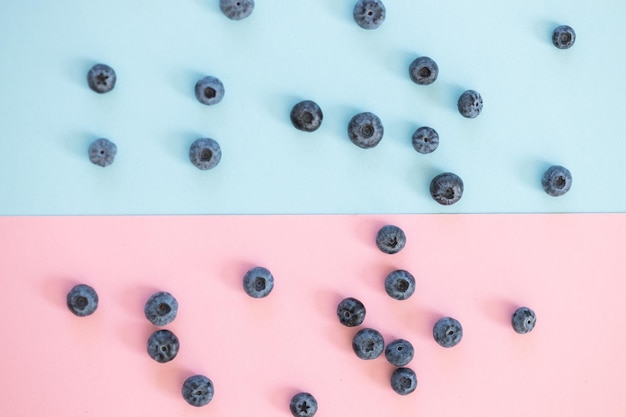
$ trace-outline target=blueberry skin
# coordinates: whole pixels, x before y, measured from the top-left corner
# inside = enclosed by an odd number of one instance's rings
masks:
[[[207,405],[212,399],[214,395],[214,386],[211,380],[207,377],[203,375],[195,375],[186,379],[182,387],[182,395],[186,402],[195,407],[199,407]]]
[[[415,279],[412,274],[405,270],[395,270],[388,274],[385,280],[385,290],[390,297],[397,300],[405,300],[412,296],[415,291]]]
[[[251,15],[253,11],[255,5],[254,0],[220,0],[220,9],[225,16],[232,20],[241,20]]]
[[[521,334],[525,334],[532,331],[535,326],[536,322],[536,317],[535,312],[531,309],[527,307],[521,307],[516,310],[512,316],[512,326],[515,332]]]
[[[555,28],[553,32],[552,38],[552,42],[555,47],[559,49],[568,49],[573,46],[575,42],[576,36],[574,29],[567,25],[562,25]]]
[[[364,304],[360,300],[350,297],[348,297],[340,302],[337,307],[337,316],[340,323],[348,327],[353,327],[361,325],[365,319],[366,311]]]
[[[436,150],[439,144],[439,136],[436,130],[432,128],[424,126],[417,129],[414,133],[412,137],[412,144],[415,150],[419,153],[423,154],[427,154],[431,153]]]
[[[401,367],[407,365],[413,359],[414,355],[414,349],[412,345],[409,341],[402,339],[396,339],[388,344],[385,350],[385,357],[389,363],[395,366]]]
[[[274,287],[274,278],[270,271],[263,267],[256,267],[251,269],[244,275],[243,282],[244,291],[251,297],[256,298],[262,298],[268,296]]]
[[[209,170],[215,168],[221,160],[222,152],[218,142],[211,138],[201,138],[194,141],[191,145],[189,151],[189,158],[192,164],[197,168],[201,170]]]
[[[313,132],[319,128],[323,120],[323,113],[318,104],[310,100],[305,100],[296,104],[292,109],[290,115],[290,119],[294,127],[299,130],[307,132]]]
[[[114,143],[109,140],[104,138],[100,138],[91,143],[88,149],[88,154],[90,161],[94,164],[102,167],[106,167],[112,164],[117,153],[117,147]]]
[[[463,330],[460,322],[453,318],[449,317],[444,317],[437,321],[433,329],[433,336],[436,342],[441,346],[447,348],[453,347],[461,341],[463,334]]]
[[[348,125],[348,134],[351,141],[356,145],[364,149],[372,148],[379,144],[383,137],[384,133],[384,128],[379,117],[370,112],[364,112],[353,116]]]
[[[352,344],[353,350],[359,359],[371,360],[380,356],[384,350],[384,340],[380,332],[370,328],[365,328],[358,331],[353,338]]]
[[[223,84],[218,78],[211,76],[207,76],[197,81],[195,88],[195,96],[200,103],[207,105],[214,105],[220,102],[223,98],[225,92]]]
[[[176,318],[178,309],[178,303],[174,296],[167,292],[157,292],[150,296],[144,307],[144,313],[146,318],[155,326],[163,326],[169,324]]]
[[[358,0],[354,6],[353,15],[354,20],[361,28],[369,30],[376,29],[385,21],[386,11],[384,4],[379,0]]]
[[[307,392],[301,392],[294,395],[291,400],[289,407],[291,412],[294,417],[312,417],[316,414],[318,407],[317,401],[313,395]]]
[[[160,363],[166,363],[174,359],[177,355],[180,347],[179,340],[175,334],[168,330],[156,330],[149,338],[147,344],[147,352],[151,358]]]
[[[395,254],[402,250],[406,244],[406,235],[402,229],[394,225],[385,225],[377,232],[376,239],[376,245],[383,253],[390,254]]]
[[[459,201],[463,195],[464,187],[463,182],[459,176],[450,172],[447,172],[440,174],[433,178],[430,185],[430,194],[435,201],[442,205],[450,205]]]
[[[463,117],[470,118],[475,118],[482,113],[483,105],[483,100],[481,96],[477,91],[472,90],[468,90],[463,92],[459,98],[457,104],[458,110]]]
[[[97,293],[91,286],[84,284],[78,284],[71,289],[67,294],[66,303],[70,311],[77,316],[82,317],[93,314],[97,308],[99,299]]]
[[[415,391],[418,383],[416,375],[414,371],[409,368],[402,367],[397,369],[392,373],[391,380],[391,386],[393,390],[397,393],[401,395],[407,395]]]
[[[413,82],[419,85],[429,85],[435,82],[438,76],[439,68],[435,61],[428,57],[424,56],[415,59],[409,66],[409,76]]]
[[[115,87],[116,81],[116,74],[112,67],[105,64],[96,64],[87,72],[87,80],[89,88],[95,92],[101,94],[109,92]]]
[[[570,189],[572,185],[572,176],[570,171],[562,166],[556,165],[546,169],[542,178],[542,186],[545,192],[549,195],[555,197],[561,196],[567,193]]]

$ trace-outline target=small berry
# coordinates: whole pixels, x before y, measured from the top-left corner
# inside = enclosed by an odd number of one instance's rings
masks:
[[[470,118],[475,118],[481,113],[483,106],[483,100],[481,96],[477,91],[471,90],[467,90],[460,96],[457,104],[458,110],[463,117]]]
[[[418,153],[425,154],[431,153],[437,149],[439,142],[439,136],[436,130],[432,128],[428,127],[419,127],[414,133],[412,137],[412,144],[414,148]]]
[[[463,334],[463,330],[461,324],[456,319],[449,317],[444,317],[437,321],[433,329],[433,336],[436,342],[443,347],[449,348],[455,346],[461,341]]]
[[[391,380],[391,386],[393,390],[397,393],[401,395],[407,395],[413,392],[417,387],[417,378],[415,372],[411,369],[402,367],[397,369],[392,373]]]
[[[219,143],[213,139],[209,138],[202,138],[194,141],[191,145],[189,151],[189,159],[194,166],[201,170],[208,170],[217,166],[221,160],[222,152]]]
[[[353,116],[348,125],[348,134],[350,139],[353,143],[361,148],[366,149],[375,147],[382,140],[384,132],[384,128],[379,117],[372,113],[368,112],[364,112]]]
[[[361,325],[365,319],[366,311],[364,304],[357,299],[351,297],[343,299],[338,305],[337,310],[337,316],[341,324],[348,327],[353,327]]]
[[[390,297],[397,300],[407,300],[415,291],[415,279],[412,274],[405,270],[395,270],[388,274],[385,280],[385,290]]]
[[[88,154],[90,161],[94,164],[99,166],[104,167],[108,166],[114,162],[114,159],[117,153],[117,147],[114,143],[109,140],[104,138],[100,138],[91,143],[88,149]]]
[[[214,395],[214,387],[212,381],[204,375],[195,375],[186,379],[182,387],[182,397],[191,405],[197,407],[207,405],[212,399]]]
[[[274,278],[270,271],[263,267],[256,267],[251,269],[244,275],[243,282],[244,291],[251,297],[256,298],[263,298],[270,294],[274,286]]]
[[[379,0],[358,0],[354,6],[353,17],[359,27],[369,30],[378,28],[385,20],[386,10],[384,4]]]
[[[399,367],[407,365],[414,357],[414,349],[412,345],[409,341],[402,339],[398,339],[389,343],[385,349],[385,356],[388,362],[393,365]]]
[[[292,397],[289,407],[291,412],[294,417],[312,417],[316,414],[318,407],[317,401],[313,395],[309,393],[305,392],[300,392]]]
[[[198,81],[195,86],[195,96],[200,103],[207,105],[213,105],[219,103],[222,99],[224,95],[224,87],[222,83],[218,78],[211,76],[206,76]]]
[[[144,307],[144,313],[146,318],[155,326],[164,326],[172,322],[176,318],[178,310],[178,303],[172,294],[165,292],[157,292],[150,296]]]
[[[305,100],[296,104],[292,109],[290,115],[290,119],[294,127],[302,131],[309,132],[313,132],[319,128],[323,119],[323,114],[319,106],[314,102],[310,100]]]
[[[240,20],[245,18],[249,16],[253,11],[255,5],[254,0],[220,0],[220,8],[225,16],[232,20]]]
[[[149,338],[147,344],[147,352],[151,358],[160,363],[165,363],[171,361],[177,356],[180,346],[179,341],[175,334],[168,330],[156,330]]]
[[[385,225],[377,232],[376,239],[376,246],[384,253],[389,254],[393,254],[397,253],[403,249],[406,243],[406,235],[402,229],[393,225]]]
[[[409,74],[412,81],[419,85],[429,85],[436,81],[439,71],[438,66],[435,61],[428,57],[423,56],[415,59],[409,66]]]
[[[532,331],[535,325],[536,321],[536,316],[534,311],[527,307],[519,307],[514,313],[512,317],[512,324],[513,328],[516,332],[520,334],[524,334]]]
[[[570,172],[567,168],[560,166],[553,166],[544,172],[542,179],[542,187],[547,194],[554,197],[561,196],[568,192],[572,185],[572,176]]]
[[[358,331],[353,338],[352,344],[353,350],[359,359],[370,360],[378,357],[384,352],[384,340],[380,332],[370,328],[365,328]]]
[[[110,66],[103,64],[96,64],[87,72],[87,79],[89,88],[95,92],[101,94],[109,92],[115,87],[116,81],[116,73]]]
[[[82,317],[93,314],[97,310],[99,300],[96,291],[91,286],[84,284],[79,284],[75,286],[68,292],[66,302],[70,311],[77,316]]]
[[[453,173],[447,172],[438,175],[432,179],[430,186],[430,194],[435,201],[442,205],[450,205],[459,201],[463,195],[464,185],[460,177]]]
[[[575,42],[576,36],[574,29],[567,25],[562,25],[555,28],[553,32],[552,39],[553,45],[559,49],[568,49],[573,46]]]

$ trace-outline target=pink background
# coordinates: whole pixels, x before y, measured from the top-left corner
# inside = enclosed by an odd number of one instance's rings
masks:
[[[626,215],[569,215],[266,216],[112,217],[0,217],[3,332],[0,416],[221,416],[289,416],[289,397],[300,390],[312,392],[320,402],[318,416],[530,416],[626,416],[624,389],[626,338],[621,331],[626,314],[626,263],[624,259]],[[364,325],[380,330],[387,342],[402,337],[412,342],[417,352],[411,366],[420,380],[416,392],[404,398],[392,392],[388,381],[393,368],[381,357],[373,361],[360,361],[351,350],[351,339],[357,329],[340,326],[335,315],[336,304],[347,295],[361,299],[368,309]],[[168,364],[158,364],[146,355],[146,339],[154,329],[142,314],[146,298],[158,289],[172,292],[180,303],[178,318],[168,326],[182,341],[179,356]],[[183,380],[196,372],[211,377],[217,389],[212,403],[200,409],[187,405],[179,394]],[[100,295],[100,307],[92,317],[74,317],[65,306],[65,294],[75,283],[90,283]],[[250,299],[243,291],[240,280],[247,269],[259,265],[269,268],[277,279],[273,293],[266,299]],[[407,301],[396,301],[387,296],[382,285],[387,272],[401,267],[416,276],[417,292]],[[431,337],[434,321],[449,314],[463,323],[465,337],[455,349],[440,348]],[[373,242],[377,229],[388,222],[404,228],[409,242],[396,256],[380,253]],[[516,335],[509,324],[512,311],[524,304],[534,309],[538,317],[536,329],[527,335]]]

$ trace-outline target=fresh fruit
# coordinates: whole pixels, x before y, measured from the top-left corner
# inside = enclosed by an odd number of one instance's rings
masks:
[[[453,318],[449,317],[444,317],[437,321],[433,329],[433,336],[436,342],[443,347],[448,348],[453,347],[461,341],[463,334],[463,330],[460,322]]]
[[[319,128],[323,119],[323,114],[321,109],[318,104],[310,100],[305,100],[296,104],[292,109],[290,115],[290,119],[294,127],[302,131],[309,132],[313,132]]]
[[[359,27],[369,30],[378,28],[385,20],[386,12],[384,4],[379,0],[358,0],[354,6],[353,17]]]
[[[561,196],[568,192],[572,185],[572,176],[570,171],[563,166],[555,165],[546,170],[542,178],[542,187],[547,194],[554,197]]]
[[[251,269],[244,275],[243,282],[244,291],[251,297],[256,298],[263,298],[270,294],[274,286],[274,278],[270,271],[263,267],[256,267]]]
[[[415,292],[415,279],[412,274],[405,270],[395,270],[388,274],[385,280],[385,290],[389,296],[397,300],[406,300]]]
[[[208,170],[217,166],[221,159],[221,149],[219,143],[213,139],[209,138],[202,138],[194,141],[191,145],[189,151],[189,159],[194,166],[201,170]]]
[[[144,307],[144,313],[146,318],[155,326],[163,326],[169,324],[176,318],[178,310],[178,303],[174,296],[170,293],[161,291],[153,294],[149,297]]]
[[[99,166],[104,167],[108,166],[114,162],[114,159],[117,153],[117,147],[114,143],[109,140],[104,138],[100,138],[91,143],[88,149],[88,154],[90,161],[94,164]]]
[[[553,32],[552,39],[553,45],[559,49],[567,49],[573,46],[577,37],[573,28],[567,25],[562,25],[555,28]]]
[[[313,417],[317,411],[318,407],[317,401],[313,395],[307,392],[300,392],[293,396],[290,402],[290,411],[294,417]]]
[[[96,64],[87,72],[87,79],[89,88],[95,92],[101,94],[109,92],[115,87],[116,81],[116,74],[112,67],[105,64]]]
[[[401,395],[408,395],[416,390],[418,381],[415,372],[409,368],[402,367],[397,369],[392,373],[391,380],[391,386],[393,390],[397,393]]]
[[[358,331],[353,338],[352,344],[353,350],[359,359],[370,360],[378,357],[384,352],[384,340],[380,332],[370,328],[365,328]]]
[[[337,315],[339,322],[345,326],[350,327],[358,326],[363,323],[366,313],[365,305],[357,299],[350,297],[344,299],[338,304],[337,311]]]
[[[439,136],[436,130],[432,128],[424,126],[417,129],[414,133],[412,137],[412,144],[414,148],[418,153],[425,154],[431,153],[437,149],[439,142]]]
[[[222,82],[217,78],[213,76],[207,76],[197,81],[195,88],[195,96],[200,103],[207,105],[214,105],[220,102],[223,98],[225,90]]]
[[[459,98],[457,104],[458,110],[463,117],[470,118],[474,118],[478,116],[482,112],[483,106],[483,100],[481,96],[477,91],[472,90],[468,90],[463,92]]]
[[[82,317],[93,314],[97,308],[99,299],[97,293],[91,286],[84,284],[79,284],[75,286],[68,292],[66,300],[67,306],[71,312],[77,316]]]
[[[364,112],[354,115],[348,124],[348,134],[350,139],[353,143],[361,148],[366,149],[375,147],[382,140],[384,132],[384,128],[379,117],[370,112]]]
[[[214,395],[214,387],[212,381],[207,377],[203,375],[193,375],[185,380],[182,387],[182,396],[190,405],[198,407],[206,405],[211,401]]]
[[[440,174],[433,178],[430,185],[430,194],[435,201],[442,205],[450,205],[459,201],[463,195],[464,187],[463,182],[459,176],[450,172],[447,172]]]
[[[413,60],[409,67],[409,76],[413,82],[419,85],[429,85],[436,81],[439,71],[438,66],[435,61],[428,57],[422,56]]]
[[[151,358],[160,363],[165,363],[174,359],[178,353],[180,345],[177,336],[169,330],[156,330],[149,338],[147,344],[147,352]]]
[[[406,365],[413,359],[414,355],[414,349],[412,344],[408,341],[404,339],[396,339],[388,344],[385,350],[385,357],[389,363],[395,366],[401,367]]]
[[[255,5],[254,0],[220,0],[220,9],[226,17],[232,20],[240,20],[245,18],[249,16],[253,11]]]
[[[535,325],[536,321],[536,316],[534,311],[527,307],[519,307],[514,313],[512,317],[512,324],[513,328],[516,332],[520,334],[524,334],[532,331]]]
[[[393,254],[397,253],[403,249],[406,243],[406,235],[402,229],[394,225],[387,225],[378,230],[376,237],[376,245],[381,251],[387,254]]]

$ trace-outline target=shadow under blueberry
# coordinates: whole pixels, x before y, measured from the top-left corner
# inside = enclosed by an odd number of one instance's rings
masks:
[[[100,138],[107,137],[103,135],[99,136],[91,132],[86,132],[71,132],[63,139],[66,149],[73,157],[77,158],[87,165],[93,165],[90,160],[88,150],[91,143]],[[116,141],[108,137],[111,141],[115,142]]]
[[[67,63],[67,68],[66,72],[71,80],[80,87],[85,89],[85,91],[94,94],[98,94],[91,91],[88,86],[87,75],[90,69],[95,65],[100,63],[110,65],[115,69],[114,65],[112,63],[101,61],[97,61],[92,59],[86,58],[75,58]]]
[[[519,163],[517,170],[520,182],[529,189],[536,190],[542,193],[544,192],[542,186],[542,179],[545,171],[555,164],[541,159],[527,159]]]
[[[168,291],[168,289],[159,288],[149,285],[138,285],[131,288],[128,288],[121,293],[119,304],[131,317],[135,318],[139,317],[145,320],[147,325],[151,325],[149,321],[145,318],[144,309],[146,302],[152,294],[161,291]],[[176,298],[176,294],[171,294],[175,296]]]
[[[290,415],[290,402],[292,397],[300,392],[310,392],[305,388],[300,388],[293,386],[285,386],[279,387],[273,389],[271,394],[270,401],[272,405],[276,410],[278,412],[282,414],[286,413]],[[312,392],[311,392],[314,396],[316,395]]]
[[[504,327],[511,328],[512,326],[511,322],[513,314],[520,307],[520,305],[509,300],[501,299],[492,299],[487,301],[486,301],[481,305],[481,309],[486,316],[492,321]]]
[[[273,272],[271,268],[265,265],[261,265],[246,261],[236,260],[238,261],[224,261],[219,264],[224,266],[217,273],[220,280],[228,287],[237,292],[240,292],[243,296],[247,296],[243,287],[243,280],[246,273],[253,268],[260,266],[267,268],[271,272]]]
[[[552,39],[554,29],[563,24],[552,20],[546,19],[542,19],[535,22],[532,26],[532,30],[535,37],[542,43],[552,48],[555,48]]]

